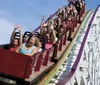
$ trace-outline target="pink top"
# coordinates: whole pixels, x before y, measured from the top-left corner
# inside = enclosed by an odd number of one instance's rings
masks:
[[[48,42],[47,44],[46,42],[45,49],[50,49],[52,47],[53,43],[52,42]]]
[[[16,48],[12,47],[8,50],[13,51],[15,51],[17,47]]]
[[[50,49],[52,46],[52,44],[46,44],[45,49]]]

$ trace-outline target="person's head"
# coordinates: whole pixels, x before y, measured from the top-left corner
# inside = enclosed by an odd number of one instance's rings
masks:
[[[48,25],[44,25],[43,28],[43,34],[46,34],[48,31]]]
[[[76,10],[75,6],[73,6],[73,10]]]
[[[66,24],[64,20],[62,23],[62,25],[65,25]]]
[[[19,39],[14,39],[12,43],[12,46],[15,47],[19,46]]]
[[[42,47],[42,43],[40,41],[38,47],[41,48]]]
[[[37,47],[39,46],[39,39],[37,38],[36,37],[34,45]]]
[[[66,10],[69,11],[70,11],[70,10],[69,6],[66,6]]]
[[[51,19],[50,21],[50,25],[53,25],[54,23],[54,19]]]
[[[70,10],[72,7],[73,9],[74,4],[73,6],[73,2],[70,2],[69,5]]]
[[[82,3],[84,1],[82,0],[78,0],[79,3]]]
[[[81,0],[78,0],[78,2],[81,2]]]
[[[27,42],[27,46],[30,47],[32,47],[35,43],[35,39],[36,41],[35,37],[30,37]]]
[[[64,31],[63,28],[60,29],[60,34],[63,34],[63,32]],[[62,26],[61,26],[62,27]]]
[[[35,42],[35,46],[39,48],[43,47],[42,46],[42,45],[38,38],[36,38]]]
[[[44,33],[48,31],[48,29],[46,25],[44,28]]]

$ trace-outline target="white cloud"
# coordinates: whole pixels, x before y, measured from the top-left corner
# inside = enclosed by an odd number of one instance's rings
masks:
[[[13,21],[10,20],[13,16],[8,12],[1,10],[0,11],[0,44],[5,44],[10,42],[10,38],[13,30],[14,29],[14,25],[16,21],[16,17],[14,21],[12,18]],[[24,25],[22,26],[20,23],[19,26],[20,24],[23,28],[23,30],[21,31],[25,32],[27,27]],[[17,22],[17,24],[18,24],[18,23]]]
[[[13,30],[14,23],[9,20],[8,20],[5,18],[0,18],[0,44],[4,44],[9,43],[11,34]]]
[[[14,28],[14,25],[15,23],[11,21],[6,18],[1,17],[3,18],[1,18],[0,16],[0,44],[4,44],[9,43],[12,32]],[[22,32],[24,33],[25,32],[27,27],[23,26],[22,25],[23,29]],[[28,29],[27,31],[29,31]]]

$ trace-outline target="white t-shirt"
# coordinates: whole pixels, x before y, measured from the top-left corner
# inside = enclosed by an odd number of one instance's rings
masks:
[[[40,52],[42,51],[42,48],[41,48],[37,51]]]

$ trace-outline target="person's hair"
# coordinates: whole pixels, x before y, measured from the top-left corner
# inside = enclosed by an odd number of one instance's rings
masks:
[[[12,46],[15,39],[16,40],[18,41],[18,47],[20,44],[20,39],[18,38],[14,38],[12,41]]]
[[[74,4],[72,0],[68,5],[70,8],[70,5],[73,5],[74,7]]]
[[[35,38],[35,44],[34,44],[37,48],[39,46],[39,42],[40,42],[38,38]]]

